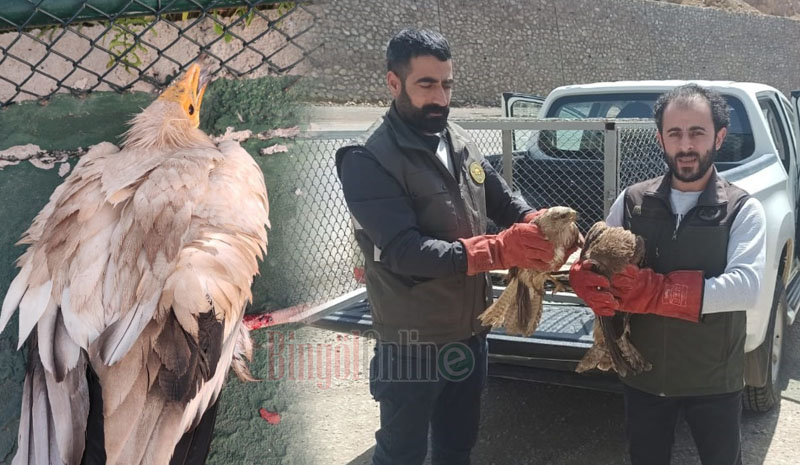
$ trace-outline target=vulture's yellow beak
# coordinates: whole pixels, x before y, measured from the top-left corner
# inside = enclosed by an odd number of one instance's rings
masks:
[[[158,97],[159,99],[178,103],[182,108],[194,127],[199,127],[199,112],[203,96],[207,85],[211,79],[211,73],[210,66],[200,59],[189,67],[183,76],[177,80]]]

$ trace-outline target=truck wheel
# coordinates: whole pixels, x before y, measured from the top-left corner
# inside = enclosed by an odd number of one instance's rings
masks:
[[[778,281],[776,288],[771,311],[771,319],[764,343],[770,343],[768,374],[766,386],[761,387],[745,386],[743,397],[743,405],[745,409],[756,412],[766,412],[779,402],[781,390],[780,373],[782,359],[784,334],[786,327],[785,318],[787,307],[786,293],[782,282]]]

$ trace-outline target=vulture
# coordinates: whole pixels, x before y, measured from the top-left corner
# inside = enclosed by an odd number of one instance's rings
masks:
[[[577,366],[576,372],[584,372],[594,368],[606,371],[612,368],[623,378],[630,372],[638,374],[653,367],[642,356],[629,340],[630,328],[630,313],[618,314],[612,317],[597,316],[594,321],[593,333],[594,343]],[[591,263],[594,271],[610,279],[612,275],[622,271],[629,264],[640,265],[645,255],[644,239],[621,227],[610,227],[600,220],[592,226],[587,234],[580,258]]]
[[[231,364],[242,378],[250,378],[246,363],[253,349],[241,317],[251,297],[251,285],[267,247],[268,197],[262,172],[251,156],[234,141],[215,142],[198,128],[200,106],[212,73],[202,57],[147,107],[132,118],[120,148],[108,142],[99,143],[81,158],[70,175],[55,191],[18,243],[29,245],[16,264],[20,269],[7,292],[0,313],[0,332],[6,326],[15,310],[19,309],[19,345],[29,341],[15,464],[80,464],[92,441],[100,439],[107,464],[169,464],[180,438],[195,427],[217,399]]]
[[[557,206],[549,208],[531,221],[540,228],[543,235],[554,245],[554,255],[549,269],[545,271],[513,267],[509,269],[507,287],[496,301],[479,316],[483,324],[494,328],[504,327],[507,334],[529,336],[536,330],[542,314],[545,283],[552,282],[555,286],[556,291],[563,287],[551,277],[551,273],[557,270],[564,263],[568,251],[580,242],[580,234],[576,223],[577,212],[569,207]]]

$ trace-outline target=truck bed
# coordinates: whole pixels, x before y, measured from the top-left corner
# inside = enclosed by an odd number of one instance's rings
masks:
[[[592,327],[594,319],[592,311],[581,304],[572,293],[547,297],[541,321],[536,332],[531,337],[510,336],[501,329],[493,329],[489,334],[489,374],[493,376],[610,391],[620,391],[621,387],[614,373],[604,373],[597,371],[586,374],[575,373],[574,369],[592,343]],[[369,304],[366,297],[366,290],[362,288],[326,311],[321,312],[324,316],[312,323],[317,327],[347,333],[356,332],[363,333],[371,328],[372,321]],[[503,287],[493,286],[495,298],[502,292]]]

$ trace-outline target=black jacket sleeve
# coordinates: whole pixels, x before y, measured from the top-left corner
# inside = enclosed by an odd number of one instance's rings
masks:
[[[485,158],[482,162],[482,166],[486,174],[484,187],[486,198],[487,216],[498,225],[504,227],[510,227],[513,223],[522,221],[525,215],[534,210],[522,199],[513,195],[505,180],[494,169]]]
[[[339,168],[339,173],[345,199],[350,211],[369,237],[381,251],[380,261],[398,274],[427,278],[443,277],[466,273],[467,267],[466,257],[461,241],[450,242],[422,235],[417,226],[416,216],[410,199],[398,183],[364,148],[353,148],[342,155]]]

